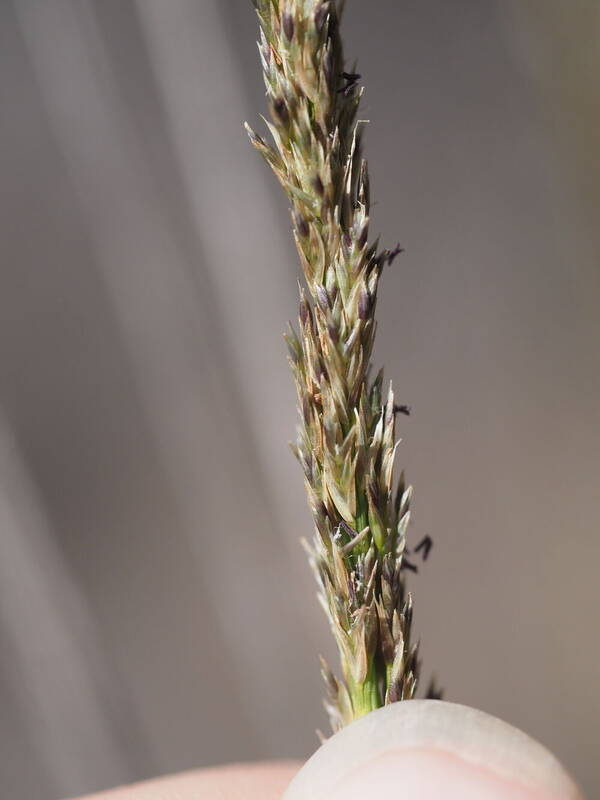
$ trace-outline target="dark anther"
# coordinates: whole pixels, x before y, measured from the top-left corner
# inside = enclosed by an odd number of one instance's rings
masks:
[[[358,312],[360,320],[364,320],[367,318],[370,308],[371,303],[370,300],[370,296],[367,290],[362,290],[359,297],[358,308]]]
[[[330,14],[329,18],[328,31],[328,35],[331,39],[333,37],[337,29],[338,20],[334,14]]]
[[[305,218],[299,213],[295,211],[293,215],[296,228],[300,236],[304,238],[308,236],[310,231],[309,226]]]
[[[299,311],[300,321],[305,328],[308,322],[310,313],[309,308],[307,302],[303,299],[300,304]]]
[[[418,573],[418,567],[411,562],[410,562],[405,558],[403,558],[402,561],[401,565],[401,569],[406,569],[412,572],[417,573]]]
[[[340,525],[340,526],[351,538],[355,538],[358,534],[358,532],[353,529],[345,520],[341,520]]]
[[[395,404],[393,408],[394,413],[400,413],[409,417],[411,413],[411,406],[403,404]]]
[[[283,29],[288,41],[292,40],[294,33],[294,20],[289,12],[285,12],[283,16]]]
[[[384,253],[384,257],[383,261],[386,262],[390,266],[398,255],[405,250],[400,246],[399,242],[396,247],[392,250],[386,250]]]
[[[443,689],[437,685],[435,678],[432,678],[429,684],[426,692],[425,699],[438,700],[443,700]]]
[[[324,193],[324,186],[322,181],[319,175],[316,175],[312,182],[313,187],[318,195],[322,197]]]
[[[283,124],[288,124],[289,120],[289,115],[287,107],[285,102],[283,98],[276,98],[273,102],[273,109],[275,114],[278,118]]]
[[[369,226],[365,225],[362,230],[358,240],[358,245],[359,249],[362,249],[366,243],[368,238],[368,227]]]
[[[415,548],[414,552],[417,553],[423,550],[422,557],[423,561],[426,561],[433,546],[433,542],[432,538],[427,534]]]
[[[344,86],[337,90],[340,93],[342,93],[346,96],[350,96],[349,95],[357,85],[358,80],[361,78],[361,75],[357,73],[351,73],[343,72],[342,77],[345,82]]]

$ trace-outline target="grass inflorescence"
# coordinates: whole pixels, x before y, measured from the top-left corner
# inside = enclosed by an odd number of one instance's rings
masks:
[[[387,251],[369,240],[370,191],[367,164],[361,154],[362,123],[356,119],[362,90],[358,73],[346,70],[339,26],[343,8],[342,0],[254,0],[261,28],[259,47],[272,121],[265,120],[273,139],[271,144],[247,126],[251,141],[278,177],[290,201],[292,227],[306,282],[300,293],[299,328],[285,334],[299,399],[300,425],[294,451],[302,467],[316,533],[308,551],[320,586],[319,597],[330,622],[341,657],[341,679],[323,662],[329,716],[334,731],[383,704],[414,697],[418,676],[417,646],[411,643],[412,600],[405,589],[403,562],[412,488],[394,477],[396,412],[409,413],[407,407],[395,405],[392,387],[384,389],[382,370],[373,378],[371,360],[376,327],[375,315],[381,271],[401,252],[399,247]]]

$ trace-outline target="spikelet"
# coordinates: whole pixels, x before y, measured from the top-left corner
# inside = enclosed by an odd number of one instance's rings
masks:
[[[261,27],[259,47],[271,120],[266,122],[273,142],[269,143],[246,125],[251,141],[278,178],[289,199],[293,232],[308,290],[301,289],[298,332],[290,328],[286,338],[298,395],[300,423],[294,452],[303,469],[309,504],[315,520],[315,537],[308,551],[319,586],[319,598],[329,620],[341,656],[341,679],[336,678],[325,661],[321,666],[327,689],[326,705],[334,731],[377,707],[414,696],[418,677],[417,649],[410,642],[412,603],[403,582],[403,557],[412,490],[401,480],[395,486],[393,474],[396,449],[394,396],[391,387],[383,394],[383,374],[370,378],[378,284],[384,265],[392,261],[401,249],[379,251],[377,244],[369,244],[370,192],[367,165],[361,154],[361,125],[356,116],[362,91],[356,74],[345,71],[339,26],[343,3],[335,0],[254,0]]]

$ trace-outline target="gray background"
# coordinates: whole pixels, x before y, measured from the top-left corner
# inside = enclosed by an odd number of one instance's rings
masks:
[[[5,0],[0,5],[2,291],[0,308],[0,786],[11,800],[50,800],[168,771],[232,760],[308,754],[315,746],[314,728],[325,726],[316,653],[333,653],[298,539],[311,533],[299,471],[285,446],[295,427],[295,401],[279,332],[295,314],[295,262],[284,198],[244,137],[242,119],[256,123],[264,105],[250,4],[241,0]],[[361,117],[371,119],[367,140],[375,199],[374,228],[407,250],[383,278],[377,355],[414,415],[401,421],[400,461],[415,486],[413,541],[428,532],[436,540],[431,559],[412,583],[426,679],[434,669],[451,700],[479,706],[520,726],[553,749],[591,794],[600,779],[597,755],[600,708],[598,621],[600,423],[598,207],[600,189],[597,95],[599,12],[594,0],[378,0],[349,3],[345,27],[348,59],[358,58],[366,89]]]

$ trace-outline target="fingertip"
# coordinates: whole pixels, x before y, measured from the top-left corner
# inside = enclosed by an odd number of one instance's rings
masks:
[[[441,750],[411,748],[401,751],[388,753],[373,759],[370,763],[363,765],[343,778],[332,792],[329,800],[360,800],[378,796],[408,800],[488,800],[554,800],[563,795],[549,794],[544,790],[522,784],[519,780],[508,778],[498,773],[491,767],[478,765]]]
[[[512,726],[483,712],[451,703],[413,700],[392,705],[371,713],[336,734],[319,749],[291,783],[283,800],[348,800],[376,796],[377,790],[384,792],[386,798],[418,799],[475,800],[582,800],[582,796],[572,779],[554,756],[538,742]]]

